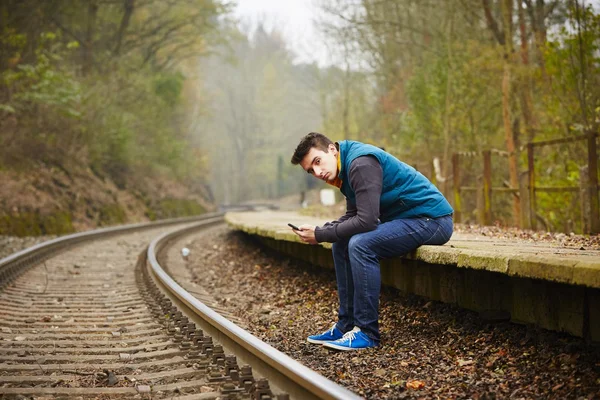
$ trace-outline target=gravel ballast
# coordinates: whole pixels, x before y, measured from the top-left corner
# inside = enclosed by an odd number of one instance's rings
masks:
[[[202,286],[230,312],[242,319],[241,325],[266,342],[325,376],[369,399],[415,399],[419,398],[482,399],[506,398],[523,399],[541,398],[562,399],[585,399],[600,398],[600,350],[578,338],[533,327],[504,322],[492,324],[482,320],[478,314],[452,305],[434,302],[390,288],[383,288],[380,307],[381,347],[353,352],[338,352],[305,342],[306,336],[328,329],[335,320],[337,311],[337,296],[334,271],[320,268],[286,258],[260,247],[247,235],[219,227],[189,238],[191,253],[186,264],[197,276],[196,283]]]
[[[18,237],[12,236],[0,235],[0,259],[4,258],[22,250],[33,246],[39,243],[51,240],[58,237],[54,235],[44,236],[34,236]]]

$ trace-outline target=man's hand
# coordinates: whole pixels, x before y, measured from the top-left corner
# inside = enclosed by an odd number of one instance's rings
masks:
[[[301,229],[292,231],[297,234],[301,239],[303,241],[310,244],[316,244],[318,243],[315,237],[315,228],[317,227],[310,225],[302,225],[298,227]]]

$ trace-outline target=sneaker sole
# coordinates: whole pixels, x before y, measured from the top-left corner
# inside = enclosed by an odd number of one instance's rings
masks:
[[[318,340],[307,338],[307,340],[309,343],[316,344],[324,344],[332,341],[322,340]]]
[[[343,346],[340,346],[330,342],[326,343],[324,343],[323,346],[337,350],[344,351],[353,351],[366,349],[371,348],[376,346],[359,347],[355,348]]]

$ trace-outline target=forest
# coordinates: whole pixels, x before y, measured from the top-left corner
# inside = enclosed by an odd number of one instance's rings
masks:
[[[586,0],[323,0],[313,2],[318,11],[317,25],[334,61],[329,65],[297,62],[294,50],[277,29],[244,26],[231,15],[236,3],[216,0],[4,0],[0,5],[0,160],[0,234],[62,233],[91,226],[188,214],[252,199],[273,199],[321,186],[288,161],[300,137],[311,131],[323,132],[335,140],[359,140],[379,145],[431,178],[460,212],[460,222],[494,224],[568,232],[598,232],[598,135],[600,123],[600,5]]]

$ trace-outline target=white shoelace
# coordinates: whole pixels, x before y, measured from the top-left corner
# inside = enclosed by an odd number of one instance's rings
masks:
[[[335,323],[334,323],[329,331],[329,333],[333,335],[335,329],[337,324]]]
[[[343,335],[342,340],[350,342],[349,343],[350,346],[353,340],[356,338],[356,333],[361,332],[360,328],[358,327],[354,327],[352,330],[347,332]]]

